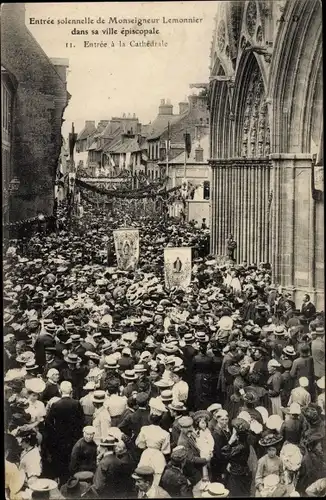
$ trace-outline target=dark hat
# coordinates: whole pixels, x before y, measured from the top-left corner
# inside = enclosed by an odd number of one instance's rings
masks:
[[[281,363],[284,369],[286,370],[290,370],[292,366],[292,364],[293,364],[291,360],[287,359],[283,360],[282,359]]]
[[[249,423],[245,420],[241,418],[236,418],[232,420],[231,424],[233,428],[235,428],[237,432],[248,432],[250,428]]]
[[[183,462],[187,457],[187,453],[186,449],[182,446],[177,446],[172,450],[171,457],[172,462],[179,464]]]
[[[139,466],[141,467],[137,467],[132,475],[132,478],[137,480],[138,479],[149,479],[153,478],[155,472],[153,468],[149,466]]]
[[[73,498],[77,499],[81,498],[83,494],[87,491],[89,485],[85,484],[81,484],[80,479],[75,477],[73,477],[68,480],[66,484],[65,484],[60,488],[60,492],[64,497],[65,498]]]
[[[240,367],[237,365],[230,365],[227,369],[228,373],[234,377],[239,375],[240,373]]]
[[[270,447],[274,446],[278,443],[282,441],[283,437],[278,433],[274,432],[276,433],[271,433],[265,436],[259,440],[259,445],[263,447]]]
[[[259,397],[257,393],[252,389],[250,390],[246,390],[246,388],[244,388],[245,393],[242,397],[242,398],[245,402],[253,404],[258,403],[259,399]]]
[[[209,411],[205,410],[199,410],[192,414],[192,417],[194,421],[196,424],[201,420],[203,419],[207,421],[205,422],[209,422],[211,419],[211,415]]]
[[[149,396],[148,394],[144,392],[141,392],[137,394],[135,400],[136,398],[136,404],[140,406],[144,405],[148,402]]]
[[[51,346],[47,346],[44,348],[45,352],[56,352],[56,347]]]

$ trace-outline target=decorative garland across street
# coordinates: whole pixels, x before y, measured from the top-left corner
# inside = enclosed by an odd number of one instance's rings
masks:
[[[130,190],[118,190],[120,191],[109,190],[95,186],[93,186],[78,179],[75,180],[76,184],[81,190],[85,189],[96,193],[108,196],[114,198],[132,199],[155,198],[158,196],[164,197],[170,193],[174,192],[181,189],[181,185],[167,190],[163,189],[156,191],[148,187],[137,190],[130,192]],[[143,192],[145,188],[147,192]],[[151,189],[150,193],[147,189]]]
[[[18,227],[38,221],[43,223],[51,219],[53,219],[54,216],[52,215],[50,216],[44,216],[44,217],[41,221],[38,216],[31,218],[18,221],[11,223],[7,223],[2,226],[6,229],[11,228]]]

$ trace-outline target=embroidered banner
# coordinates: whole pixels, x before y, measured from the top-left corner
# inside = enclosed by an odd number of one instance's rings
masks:
[[[169,247],[164,249],[164,253],[165,285],[168,290],[174,287],[185,289],[190,285],[191,279],[191,266],[192,268],[191,259],[191,247],[177,247],[171,248]]]
[[[113,232],[116,255],[117,260],[118,268],[122,270],[135,270],[137,266],[139,258],[139,229],[120,229]]]

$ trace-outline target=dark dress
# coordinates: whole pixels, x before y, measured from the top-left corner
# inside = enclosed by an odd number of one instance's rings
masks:
[[[226,474],[226,468],[228,463],[228,459],[222,454],[222,449],[227,445],[231,435],[230,431],[225,431],[217,427],[212,431],[212,435],[214,440],[214,445],[213,456],[211,460],[211,467],[212,481],[220,482],[222,478],[222,474]]]
[[[195,390],[194,399],[194,409],[199,410],[206,409],[209,405],[213,403],[214,393],[214,389],[212,386],[212,381],[214,377],[214,361],[212,357],[206,354],[200,353],[194,357],[193,363],[194,385]]]
[[[229,464],[230,464],[227,476],[226,485],[230,492],[229,497],[250,497],[250,493],[252,476],[248,465],[248,460],[250,452],[250,445],[246,442],[240,442],[238,441],[231,445],[226,445],[222,450],[222,455],[227,459]]]

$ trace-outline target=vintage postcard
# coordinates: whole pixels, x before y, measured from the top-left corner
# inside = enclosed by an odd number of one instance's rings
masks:
[[[1,7],[1,61],[4,378],[5,500],[52,499],[176,498],[326,497],[325,375],[322,0],[159,1],[3,3]]]

